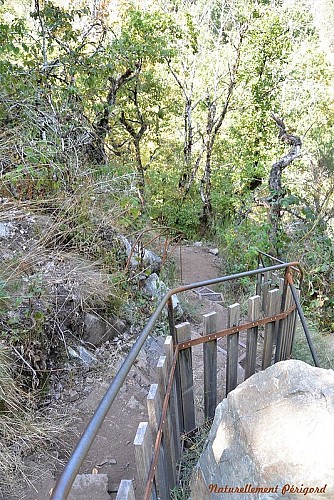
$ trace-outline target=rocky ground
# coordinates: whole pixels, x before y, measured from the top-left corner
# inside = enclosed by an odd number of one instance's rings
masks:
[[[65,415],[62,424],[67,422],[66,429],[61,438],[25,457],[26,479],[18,483],[15,491],[3,496],[4,500],[24,499],[29,500],[43,500],[49,498],[56,479],[61,472],[70,452],[85,428],[136,337],[138,332],[134,325],[121,324],[112,317],[112,327],[117,329],[117,335],[107,335],[107,340],[95,348],[89,343],[81,344],[77,342],[67,346],[68,358],[62,369],[55,369],[51,375],[50,388],[45,400],[51,415]],[[148,339],[110,411],[81,469],[81,473],[99,473],[108,475],[108,490],[111,498],[115,498],[120,479],[133,479],[140,499],[141,493],[136,482],[136,471],[134,457],[133,441],[139,422],[147,420],[146,398],[150,384],[156,382],[155,369],[158,358],[163,352],[164,336],[155,336]],[[82,301],[82,297],[75,297],[76,289],[87,290],[87,284],[75,288],[77,276],[73,269],[84,267],[83,263],[63,254],[50,253],[34,239],[36,232],[35,225],[47,229],[50,221],[33,216],[27,219],[18,211],[15,223],[7,221],[2,223],[0,238],[2,259],[11,261],[15,252],[22,256],[23,247],[28,244],[24,265],[29,266],[27,280],[33,281],[37,269],[50,286],[62,291],[66,298],[56,304],[59,332],[71,326],[68,322],[78,302]],[[176,263],[175,283],[186,283],[221,276],[221,262],[216,250],[207,248],[199,244],[171,248],[170,256]],[[185,306],[187,319],[191,320],[195,337],[199,333],[202,314],[217,310],[220,322],[226,323],[226,313],[223,307],[197,295],[192,291],[180,299]],[[97,269],[89,269],[89,279],[93,281],[100,278],[101,294],[107,293]],[[201,380],[201,354],[194,351],[194,364],[199,367],[197,378]],[[92,311],[88,309],[77,324],[89,322]],[[92,321],[93,330],[100,326]],[[69,311],[68,296],[73,307]],[[41,296],[40,310],[43,311],[43,301]]]

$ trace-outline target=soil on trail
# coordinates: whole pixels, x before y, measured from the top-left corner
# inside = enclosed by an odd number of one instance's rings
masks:
[[[197,282],[219,277],[222,273],[223,268],[221,258],[215,254],[214,249],[212,249],[210,254],[210,249],[206,248],[199,244],[193,245],[184,245],[175,247],[174,256],[177,266],[180,279],[179,284],[185,284]]]
[[[155,367],[160,355],[164,354],[163,349],[164,337],[149,337],[135,364],[129,373],[127,379],[106,418],[79,473],[104,473],[108,475],[109,481],[108,489],[111,499],[115,499],[118,487],[121,479],[133,479],[137,498],[141,498],[143,493],[138,486],[133,443],[138,425],[141,421],[147,421],[146,397],[151,383],[156,383]],[[52,489],[55,484],[55,478],[59,477],[68,456],[65,449],[71,451],[87,425],[97,406],[101,400],[121,363],[125,356],[119,356],[117,363],[112,355],[108,361],[109,352],[106,348],[105,353],[106,361],[103,369],[88,373],[83,379],[75,383],[84,386],[82,391],[68,391],[67,398],[58,400],[59,405],[66,405],[67,411],[73,416],[71,428],[63,440],[66,444],[63,449],[37,453],[30,458],[27,465],[36,470],[29,489],[26,485],[17,493],[17,498],[28,500],[43,500],[50,498]],[[219,257],[213,254],[203,246],[185,245],[174,249],[173,256],[180,277],[175,279],[176,284],[196,282],[222,276],[222,263]],[[226,324],[226,308],[219,304],[200,297],[193,292],[187,292],[181,299],[191,313],[187,315],[192,324],[193,336],[199,336],[202,315],[216,310],[219,323],[223,328]],[[203,379],[202,356],[200,349],[194,349],[193,358],[195,377],[195,388],[201,384]],[[201,396],[196,396],[196,407],[201,408]],[[78,392],[80,397],[73,402],[71,395]],[[221,351],[218,356],[224,357]]]

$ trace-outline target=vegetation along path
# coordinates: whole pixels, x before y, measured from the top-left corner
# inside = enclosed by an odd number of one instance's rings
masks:
[[[133,441],[139,422],[147,420],[146,398],[150,384],[156,381],[154,369],[159,356],[163,354],[164,336],[154,338],[150,337],[130,372],[103,425],[80,471],[85,474],[96,473],[107,474],[109,479],[108,488],[111,498],[115,498],[120,479],[134,479],[136,485],[136,470],[134,456]],[[71,416],[69,428],[62,440],[63,446],[59,445],[45,452],[35,453],[27,459],[27,464],[33,473],[30,479],[30,486],[25,485],[17,492],[17,497],[26,500],[44,500],[50,497],[55,483],[55,477],[59,476],[68,453],[74,446],[108,387],[127,350],[127,340],[120,337],[98,348],[98,358],[104,361],[99,367],[79,375],[62,389],[57,402],[58,410],[63,411],[64,404]],[[176,246],[172,255],[176,262],[177,274],[182,277],[183,284],[217,277],[222,274],[221,259],[207,248],[200,244]],[[182,301],[188,311],[187,318],[193,324],[193,336],[198,335],[202,314],[216,310],[222,322],[226,321],[225,308],[190,291]],[[194,361],[198,376],[202,377],[201,369],[202,361],[199,353],[195,352]],[[142,492],[137,490],[140,499]],[[11,496],[5,499],[10,500]],[[180,282],[176,276],[176,281]]]

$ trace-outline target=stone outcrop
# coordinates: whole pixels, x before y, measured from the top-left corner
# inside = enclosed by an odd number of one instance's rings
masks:
[[[108,318],[108,320],[105,319],[92,313],[86,313],[84,317],[84,323],[83,340],[95,346],[99,346],[103,343],[114,338],[116,336],[123,333],[126,329],[126,324],[121,320],[117,318]]]
[[[131,267],[134,269],[141,267],[145,268],[152,273],[159,272],[161,267],[162,261],[160,257],[153,252],[145,248],[138,248],[138,245],[133,246],[131,242],[123,235],[118,235],[120,240],[124,247],[127,256],[130,260]]]
[[[156,298],[159,303],[162,299],[168,291],[169,289],[163,281],[159,277],[156,273],[152,273],[145,281],[143,289],[144,294],[149,297]],[[172,298],[173,309],[175,313],[178,317],[182,316],[183,312],[182,308],[177,295],[173,295]]]
[[[254,375],[237,387],[217,407],[214,421],[202,454],[193,474],[191,482],[192,500],[218,499],[227,497],[231,500],[243,498],[264,500],[282,498],[312,498],[312,500],[334,498],[334,371],[315,368],[301,361],[287,360],[276,364]]]

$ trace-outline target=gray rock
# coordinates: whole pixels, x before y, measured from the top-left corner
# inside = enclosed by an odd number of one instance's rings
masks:
[[[124,246],[127,257],[131,255],[130,262],[133,269],[137,269],[141,265],[152,272],[159,272],[161,267],[162,261],[160,257],[150,250],[144,249],[140,252],[135,248],[133,250],[133,246],[125,236],[119,234],[119,237],[122,242]]]
[[[75,480],[68,496],[68,500],[110,500],[110,496],[108,493],[108,478],[107,474],[83,474],[77,476]]]
[[[97,358],[84,347],[80,345],[76,347],[80,359],[85,366],[90,366],[97,363]]]
[[[158,303],[165,296],[169,289],[164,282],[160,279],[156,273],[152,273],[146,280],[143,289],[144,294],[150,297],[157,299]],[[172,296],[173,309],[177,316],[181,316],[183,313],[178,297],[175,295]]]
[[[219,249],[217,248],[211,248],[210,250],[209,248],[209,253],[215,256],[217,256],[219,253]]]
[[[168,289],[164,282],[160,279],[156,273],[152,273],[145,281],[145,283],[143,289],[144,294],[150,297],[156,298],[160,301],[165,295],[168,291]]]
[[[83,338],[86,342],[91,344],[95,346],[99,346],[103,343],[107,341],[111,340],[117,335],[124,332],[126,329],[126,325],[123,321],[118,318],[108,318],[108,321],[94,314],[86,313],[84,319],[84,329]]]
[[[78,392],[74,390],[69,390],[68,396],[66,398],[67,401],[72,402],[73,402],[79,399],[80,396]]]
[[[249,488],[243,494],[250,500],[257,499],[264,500],[281,498],[298,498],[305,495],[306,490],[297,492],[295,488],[315,488],[306,495],[313,500],[334,498],[334,371],[315,368],[301,361],[287,360],[276,364],[254,375],[241,384],[224,399],[217,407],[214,421],[202,454],[192,476],[191,484],[192,500],[218,499],[227,491],[230,500],[241,499],[240,491],[223,490],[227,488]],[[252,488],[270,488],[266,490],[252,491]],[[322,488],[322,492],[315,490]]]
[[[125,498],[129,500],[135,500],[135,494],[134,492],[132,480],[122,480],[120,484],[116,498],[116,500],[124,500]]]
[[[95,315],[96,314],[86,313],[84,319],[84,332],[83,339],[88,342],[95,346],[98,346],[105,341],[109,340],[106,335],[107,330],[107,326],[105,321],[101,318]]]
[[[97,363],[97,358],[81,345],[77,345],[74,350],[72,347],[68,346],[67,349],[68,353],[71,358],[75,359],[83,365],[87,367],[89,367],[92,365]]]
[[[11,236],[15,230],[15,229],[12,223],[8,222],[9,223],[0,223],[0,237],[3,238],[7,238]]]

